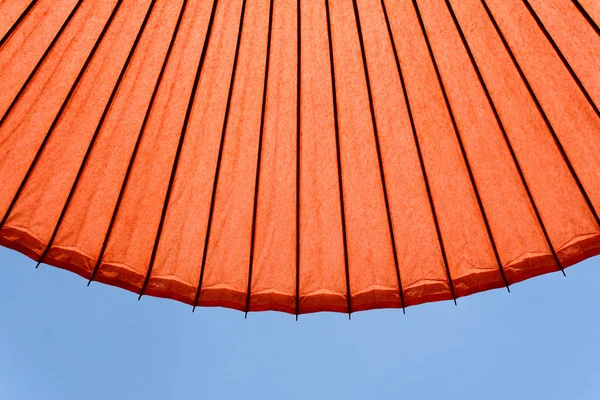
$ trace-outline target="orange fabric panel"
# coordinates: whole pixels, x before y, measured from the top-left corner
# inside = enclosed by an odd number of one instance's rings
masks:
[[[596,106],[600,108],[600,37],[587,22],[584,17],[577,9],[573,3],[557,0],[544,1],[536,0],[529,0],[532,9],[563,55],[589,94]]]
[[[572,2],[574,1],[579,4],[579,5],[590,17],[596,25],[600,25],[600,4],[595,0],[571,0]]]
[[[454,283],[456,296],[464,295],[473,287],[489,285],[492,281],[494,286],[502,285],[498,266],[493,254],[491,244],[477,204],[476,199],[451,121],[425,40],[422,35],[416,10],[410,2],[399,2],[389,8],[390,15],[400,58],[403,63],[409,100],[412,108],[418,137],[422,149],[426,173],[430,184],[437,217],[452,279]]]
[[[190,2],[183,2],[181,9],[183,13],[175,41],[168,62],[146,125],[144,126],[138,152],[134,161],[120,207],[116,216],[114,227],[108,242],[103,260],[98,272],[98,279],[112,279],[122,274],[128,277],[128,283],[140,291],[150,267],[150,259],[156,236],[175,155],[186,110],[187,102],[203,44],[203,36],[195,32],[206,32],[205,26],[208,19],[206,7]]]
[[[352,0],[331,1],[331,13],[332,37],[339,123],[341,163],[344,203],[346,222],[350,286],[353,310],[360,310],[373,303],[375,299],[383,305],[400,306],[399,291],[386,212],[378,159],[376,149],[374,128],[372,123],[367,89]]]
[[[0,39],[4,38],[9,32],[12,26],[17,22],[19,18],[26,10],[34,0],[7,0],[0,2]]]
[[[347,312],[347,297],[342,229],[338,183],[335,134],[326,11],[324,2],[301,2],[301,44],[302,48],[301,95],[300,189],[300,309],[302,313],[321,310]]]
[[[18,29],[5,44],[0,53],[0,79],[3,83],[0,93],[0,116],[4,116],[13,100],[58,32],[78,1],[74,0],[57,3],[51,0],[40,0],[30,13],[28,17],[24,19]],[[27,52],[20,51],[25,44],[29,48]],[[3,15],[1,9],[0,15]]]
[[[222,3],[217,7],[198,86],[180,158],[155,262],[148,288],[148,293],[165,296],[174,293],[186,302],[193,303],[195,299],[200,276],[215,172],[233,62],[241,7],[241,2]],[[211,9],[206,8],[203,13],[209,22]],[[201,31],[204,39],[209,26],[205,26]],[[198,62],[197,58],[194,74],[197,72]],[[237,22],[229,24],[232,20]]]
[[[369,0],[362,0],[358,3],[372,90],[375,112],[392,219],[405,305],[412,305],[425,300],[446,297],[449,292],[448,282],[429,202],[408,112],[404,97],[399,73],[395,62],[394,51],[389,37],[383,8],[379,5],[371,8]]]
[[[567,253],[559,251],[565,246],[579,242],[593,250],[597,245],[598,227],[566,165],[563,160],[550,132],[512,61],[507,51],[503,49],[502,42],[484,8],[479,0],[452,1],[452,7],[467,39],[478,67],[482,75],[522,170],[526,181],[550,238],[551,242],[564,266],[573,263],[572,252],[578,257],[581,250],[570,249]],[[555,271],[556,267],[546,251],[534,252],[529,249],[508,263],[507,269],[517,274],[516,279],[521,280],[541,272]]]
[[[496,246],[502,267],[518,259],[528,252],[536,254],[540,257],[549,256],[550,252],[527,195],[524,183],[520,179],[516,165],[511,157],[509,146],[504,139],[499,125],[474,68],[469,59],[468,54],[454,25],[449,9],[446,8],[443,0],[437,0],[429,2],[424,2],[421,7],[427,29],[430,34],[434,54],[438,63],[457,126],[482,204],[483,212],[488,221],[492,238]],[[511,272],[505,273],[510,284],[516,277]]]
[[[48,254],[50,261],[61,258],[64,267],[89,277],[98,261],[103,244],[108,232],[111,219],[114,212],[119,194],[142,124],[175,24],[181,5],[173,2],[165,3],[158,2],[154,8],[105,119],[100,127],[100,131],[73,195],[56,238],[53,248]],[[133,26],[139,26],[142,22],[139,17],[133,21]],[[139,79],[142,72],[145,79]],[[145,3],[146,8],[151,4]]]
[[[196,306],[223,306],[245,311],[275,310],[299,314],[320,311],[352,312],[376,308],[401,307],[460,297],[559,270],[600,252],[600,96],[598,10],[595,1],[523,0],[262,0],[252,1],[78,0],[52,1],[0,0],[0,162],[0,242],[37,260],[144,295],[172,298]]]
[[[233,84],[229,114],[223,130],[224,140],[223,152],[217,184],[210,240],[208,244],[205,274],[200,299],[207,302],[214,302],[219,305],[225,305],[223,300],[215,299],[221,291],[228,290],[227,305],[245,310],[249,271],[252,221],[259,140],[263,89],[265,69],[269,12],[269,0],[262,0],[253,2],[247,2],[242,21],[242,34]]]
[[[600,129],[600,118],[594,112],[552,47],[548,42],[521,0],[487,0],[489,6],[530,83],[574,168],[596,210],[600,210],[600,169],[589,166],[600,165],[600,137],[597,133]],[[594,67],[590,65],[592,72]]]
[[[56,125],[50,132],[50,137],[11,214],[7,222],[8,226],[29,228],[24,231],[43,242],[48,243],[56,225],[74,181],[83,161],[84,156],[121,69],[120,65],[125,61],[147,8],[147,2],[130,2],[124,3],[117,13],[93,59]],[[28,220],[24,221],[20,218],[24,213],[28,215]],[[77,132],[78,141],[72,139],[73,132]],[[63,261],[64,255],[57,255],[57,260]]]
[[[90,1],[85,3],[79,10],[38,72],[31,81],[17,103],[0,128],[0,140],[3,144],[0,160],[4,196],[0,202],[0,214],[5,215],[38,150],[51,127],[74,82],[115,6],[115,2]],[[30,195],[24,194],[7,220],[3,230],[8,231],[5,241],[27,243],[27,255],[40,255],[43,249],[43,243],[49,239],[58,214],[49,214],[46,209],[37,206],[43,204],[54,212],[60,213],[61,201],[67,195],[60,189],[68,185],[68,176],[63,176],[62,182],[58,183],[59,178],[48,178],[62,173],[63,166],[59,164],[52,164],[52,154],[60,153],[69,155],[60,151],[61,144],[67,143],[76,147],[85,145],[80,140],[72,140],[72,132],[64,131],[70,135],[48,141],[55,148],[44,151],[41,155],[49,162],[43,168],[36,171],[39,178],[36,182],[42,186],[29,185]],[[70,168],[76,168],[77,158],[73,157],[69,160]],[[19,211],[19,206],[27,208],[32,205],[31,213]],[[79,118],[77,122],[83,122],[85,118]]]
[[[297,116],[296,104],[297,94],[297,0],[279,0],[274,2],[270,58],[260,179],[258,194],[256,232],[251,291],[250,310],[270,309],[273,304],[278,304],[277,309],[295,313],[296,275],[296,206]]]

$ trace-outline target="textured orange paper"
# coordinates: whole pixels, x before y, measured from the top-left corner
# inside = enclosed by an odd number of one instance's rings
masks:
[[[246,311],[276,310],[296,314],[320,311],[352,312],[376,308],[405,307],[425,302],[452,299],[563,269],[600,252],[600,10],[595,0],[64,0],[0,0],[0,244],[17,250],[38,261],[75,272],[83,277],[148,295],[175,299],[196,306],[223,306]]]

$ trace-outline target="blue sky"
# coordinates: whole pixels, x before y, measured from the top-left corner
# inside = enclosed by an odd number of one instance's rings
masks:
[[[460,299],[455,307],[451,301],[408,308],[406,316],[399,309],[355,313],[349,322],[346,315],[324,313],[302,316],[297,323],[293,316],[277,313],[252,313],[244,320],[243,313],[224,309],[197,309],[172,301],[147,297],[138,302],[135,294],[97,283],[86,288],[87,281],[74,274],[44,265],[35,271],[35,262],[11,250],[0,248],[2,287],[0,291],[0,399],[172,399],[176,398],[237,399],[361,399],[373,398],[422,399],[600,399],[600,260],[596,258],[567,269],[567,279],[557,272],[512,286],[510,294],[501,289]]]

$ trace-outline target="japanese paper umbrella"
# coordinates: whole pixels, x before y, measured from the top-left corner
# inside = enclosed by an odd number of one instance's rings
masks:
[[[245,311],[276,310],[297,314],[319,311],[349,312],[377,308],[401,308],[425,302],[452,299],[489,289],[505,287],[536,275],[562,270],[600,251],[600,1],[589,0],[0,0],[0,243],[45,264],[73,271],[89,280],[118,286],[140,294],[170,298],[196,306],[223,306]]]

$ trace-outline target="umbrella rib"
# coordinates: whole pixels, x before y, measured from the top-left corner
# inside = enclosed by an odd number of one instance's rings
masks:
[[[480,0],[504,46],[513,64],[517,70],[531,97],[535,104],[537,109],[549,130],[559,152],[570,172],[594,219],[600,228],[600,219],[587,193],[575,171],[551,123],[523,71],[494,17],[485,0]]]
[[[53,48],[73,17],[80,6],[83,2],[83,0],[78,0],[78,1],[50,43],[26,80],[17,93],[15,97],[11,102],[6,110],[0,119],[0,127],[2,127],[8,116],[18,101],[41,66],[50,52]]]
[[[118,0],[118,1],[104,27],[96,41],[83,66],[71,87],[59,110],[45,136],[31,164],[26,173],[24,178],[10,204],[0,224],[0,229],[4,227],[4,225],[21,194],[43,151],[69,102],[85,73],[98,48],[110,26],[117,12],[121,5],[123,0]]]
[[[545,240],[560,271],[565,275],[564,270],[553,246],[546,228],[528,185],[520,164],[507,133],[503,123],[491,96],[484,79],[457,18],[451,5],[449,0],[445,0],[447,6],[465,48],[468,54],[471,63],[477,75],[480,84],[492,109],[495,119],[502,133],[505,142],[511,155],[514,164],[518,172],[522,184],[525,190],[529,200],[532,206],[537,220],[542,230]]]
[[[0,40],[0,48],[3,48],[2,47],[8,39],[20,25],[25,18],[34,7],[36,4],[38,0],[34,0],[30,2],[30,3],[23,11],[19,17]]]
[[[210,40],[211,33],[217,6],[219,0],[214,0],[210,15],[205,38],[198,66],[188,104],[174,159],[169,182],[162,209],[160,220],[155,239],[147,271],[145,277],[144,282],[139,295],[138,300],[142,297],[147,287],[155,261],[157,252],[161,237],[174,183],[178,168],[179,162],[193,107],[206,55]]]
[[[121,70],[116,83],[113,89],[92,137],[89,144],[79,169],[57,222],[53,231],[52,235],[41,256],[36,266],[36,268],[44,261],[53,244],[75,191],[97,139],[119,88],[132,59],[138,44],[144,31],[156,1],[152,0],[144,19],[124,64]]]
[[[115,205],[99,255],[88,281],[88,287],[94,279],[102,263],[109,239],[110,239],[116,219],[127,185],[134,162],[135,162],[139,147],[160,86],[176,39],[179,31],[184,12],[186,8],[188,0],[184,0],[172,36],[155,85],[135,144],[130,159]]]
[[[371,118],[378,159],[379,172],[383,191],[389,232],[391,240],[396,275],[399,288],[399,294],[403,313],[405,313],[405,307],[404,294],[401,279],[396,244],[390,207],[384,170],[383,162],[380,145],[378,130],[374,107],[371,84],[369,74],[364,42],[358,6],[356,0],[353,0],[353,5],[355,18],[361,51],[364,72],[368,95]]]
[[[329,4],[329,0],[325,0],[326,10],[329,50],[330,66],[331,73],[332,87],[334,122],[336,144],[337,167],[340,201],[340,206],[342,229],[345,269],[347,294],[348,312],[350,318],[352,313],[350,284],[349,271],[349,261],[347,243],[347,234],[345,214],[342,173],[340,142],[339,125],[337,102],[334,57]]]
[[[301,60],[302,56],[301,51],[301,9],[300,0],[297,0],[297,69],[296,84],[297,88],[296,97],[296,239],[295,237],[296,245],[295,259],[296,275],[295,302],[295,306],[296,322],[298,319],[299,314],[300,280],[300,193],[301,183],[300,170],[300,159],[301,153],[300,151],[301,117]]]
[[[596,105],[593,100],[576,73],[561,51],[556,43],[537,14],[535,12],[528,0],[522,0],[529,12],[535,20],[538,26],[545,36],[548,41],[552,46],[555,51],[575,82],[594,111],[596,116],[600,117],[600,111]]]
[[[462,139],[445,87],[430,43],[422,17],[416,0],[412,0],[419,22],[428,50],[444,100],[447,109],[450,117],[454,132],[456,136],[460,149],[478,205],[493,251],[498,267],[507,290],[510,292],[509,285],[491,229],[479,192]]]
[[[219,151],[217,161],[211,196],[211,200],[205,238],[199,279],[192,311],[194,311],[198,303],[202,287],[205,269],[213,215],[221,163],[224,146],[225,137],[227,129],[229,115],[232,99],[238,60],[241,41],[243,30],[244,20],[246,5],[246,0],[243,0],[241,11],[240,20],[233,63],[225,112],[219,147]]]
[[[256,172],[252,220],[251,241],[249,261],[248,280],[245,311],[245,319],[249,311],[251,294],[252,274],[255,248],[256,226],[258,202],[260,179],[260,175],[265,119],[269,69],[272,31],[273,11],[273,6],[274,0],[270,0],[269,11],[269,19],[265,71],[261,116]]]
[[[448,281],[449,287],[454,303],[457,304],[453,282],[450,271],[444,244],[441,232],[430,185],[424,161],[416,128],[404,77],[401,66],[400,60],[397,51],[392,29],[384,0],[380,0],[384,13],[388,34],[393,52],[406,106],[412,133],[415,144],[428,199],[429,205],[431,210],[437,237]]]
[[[585,9],[579,2],[578,0],[571,0],[572,2],[578,10],[583,16],[594,30],[595,30],[596,34],[600,36],[600,28],[590,15]]]

